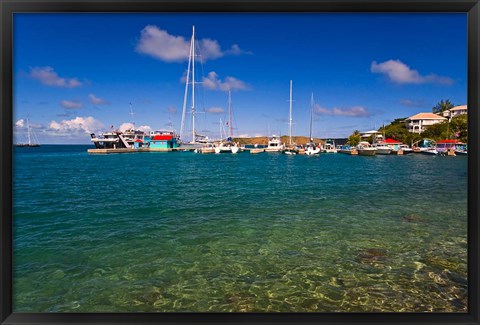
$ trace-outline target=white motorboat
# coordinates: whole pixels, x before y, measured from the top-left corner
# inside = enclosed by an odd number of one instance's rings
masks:
[[[334,140],[332,140],[328,139],[327,141],[326,139],[322,152],[325,153],[337,153],[338,151],[335,145],[335,144]]]
[[[283,150],[284,148],[283,144],[281,142],[279,137],[275,135],[273,135],[269,138],[267,147],[263,150],[266,152],[279,152]]]
[[[401,144],[400,146],[399,144],[399,150],[400,150],[405,154],[413,153],[413,149],[409,147],[409,146],[405,144]]]
[[[358,155],[367,156],[372,156],[376,155],[377,151],[378,150],[369,143],[365,141],[361,141],[357,146]]]
[[[431,148],[426,148],[426,149],[421,151],[422,154],[431,155],[437,155],[440,153],[433,147],[429,147]]]
[[[383,143],[376,143],[372,145],[374,146],[373,147],[377,149],[376,154],[381,155],[390,155],[392,151],[392,148],[389,146]]]

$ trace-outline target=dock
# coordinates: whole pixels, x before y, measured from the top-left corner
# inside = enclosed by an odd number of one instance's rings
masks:
[[[96,149],[89,149],[86,151],[90,154],[108,154],[129,153],[150,152],[162,152],[183,151],[192,151],[195,149],[191,148],[120,148],[102,149],[98,149],[94,148]]]

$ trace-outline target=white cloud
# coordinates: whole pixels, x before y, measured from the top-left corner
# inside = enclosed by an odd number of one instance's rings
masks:
[[[82,104],[80,102],[76,101],[63,100],[60,104],[61,106],[62,107],[66,109],[74,109],[81,108],[82,106]]]
[[[200,56],[199,59],[204,62],[208,60],[216,59],[221,57],[225,55],[222,51],[220,46],[216,40],[206,39],[201,39],[203,40],[199,40],[199,44],[200,50],[198,54]]]
[[[88,97],[91,104],[98,105],[105,105],[110,103],[106,100],[101,98],[96,97],[94,94],[89,94]]]
[[[130,129],[135,129],[140,130],[145,132],[149,132],[153,130],[152,129],[151,127],[147,125],[143,125],[139,127],[137,127],[133,124],[134,123],[126,122],[120,125],[118,129],[119,131],[123,132]]]
[[[24,121],[23,119],[19,119],[15,124],[15,127],[19,128],[23,128],[24,126]]]
[[[81,87],[82,83],[75,78],[65,78],[61,77],[56,73],[52,67],[47,66],[45,67],[36,67],[30,69],[30,77],[39,81],[43,84],[49,86],[66,88],[70,88]]]
[[[404,105],[402,106],[413,107],[423,107],[425,106],[425,102],[422,100],[416,100],[406,99],[402,99],[401,101],[400,99],[400,104]]]
[[[349,108],[345,109],[339,108],[333,108],[333,115],[343,116],[358,117],[367,117],[372,115],[368,110],[368,109],[361,106],[356,106]]]
[[[141,32],[140,39],[136,46],[136,51],[140,53],[146,54],[166,62],[182,62],[188,60],[190,47],[190,38],[186,39],[182,36],[178,36],[172,35],[156,26],[152,25],[147,25]],[[197,48],[196,50],[199,56],[197,59],[203,62],[205,61],[219,58],[229,54],[238,55],[249,52],[243,50],[235,43],[230,50],[222,51],[221,47],[218,41],[206,38],[197,41],[197,45],[199,46],[199,52]]]
[[[209,108],[205,109],[205,110],[207,113],[218,114],[224,113],[226,111],[223,108],[219,107],[213,107]]]
[[[69,120],[62,120],[61,122],[53,121],[50,122],[49,127],[47,131],[55,135],[66,136],[70,136],[93,133],[101,130],[105,127],[101,122],[90,116],[91,117],[77,117],[73,119]]]
[[[140,130],[144,132],[148,132],[152,131],[152,128],[150,126],[146,125],[141,125],[143,126],[138,127],[138,130]]]
[[[252,52],[243,50],[236,44],[235,44],[228,50],[224,52],[227,54],[236,55],[240,55],[245,54],[250,55],[254,54]]]
[[[334,107],[333,109],[329,109],[319,106],[321,105],[316,104],[314,108],[314,112],[319,115],[343,116],[352,117],[368,117],[372,115],[372,113],[368,111],[368,109],[364,107],[360,106],[355,106],[348,108],[342,108]]]
[[[439,76],[434,74],[423,76],[416,70],[411,69],[410,67],[399,60],[390,60],[380,63],[375,62],[374,60],[371,64],[371,72],[374,73],[384,74],[388,77],[390,81],[400,84],[413,84],[434,83],[450,85],[454,82],[451,78]]]
[[[207,89],[216,90],[226,91],[231,90],[246,90],[250,89],[249,85],[242,81],[233,77],[227,76],[224,81],[220,80],[217,73],[213,71],[210,71],[207,76],[203,78],[203,84]]]

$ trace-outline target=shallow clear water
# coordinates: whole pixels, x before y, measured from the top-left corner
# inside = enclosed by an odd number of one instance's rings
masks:
[[[273,154],[201,155],[188,152],[91,155],[86,153],[87,146],[43,146],[39,148],[14,148],[14,312],[136,312],[206,311],[359,312],[397,311],[412,312],[465,312],[467,307],[466,277],[467,235],[467,157],[434,157],[421,155],[360,157],[337,154],[324,154],[318,157]]]

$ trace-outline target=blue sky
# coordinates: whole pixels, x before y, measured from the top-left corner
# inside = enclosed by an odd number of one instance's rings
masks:
[[[346,137],[355,130],[366,131],[398,118],[431,111],[432,107],[442,99],[449,99],[456,105],[466,104],[467,96],[466,14],[315,14],[311,13],[295,14],[63,14],[14,14],[14,130],[17,142],[22,140],[27,116],[41,143],[89,143],[89,133],[107,131],[112,126],[125,128],[132,122],[144,129],[180,129],[190,37],[195,24],[199,55],[196,66],[196,111],[206,112],[197,115],[197,128],[214,139],[220,135],[220,120],[225,124],[228,108],[228,89],[231,89],[234,120],[234,136],[257,136],[271,134],[288,134],[289,100],[289,82],[293,79],[293,135],[308,135],[312,91],[315,99],[314,137]],[[191,124],[185,123],[188,132]]]

